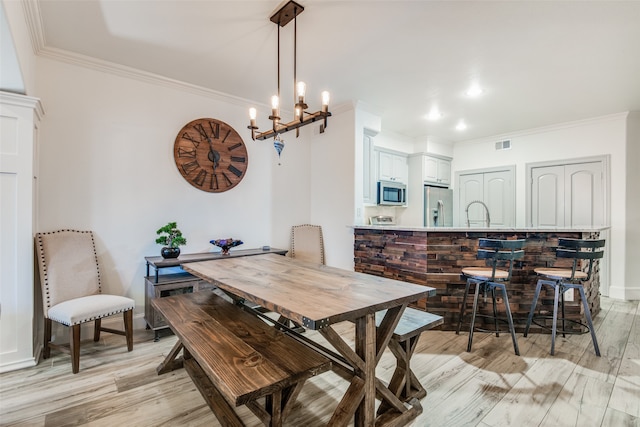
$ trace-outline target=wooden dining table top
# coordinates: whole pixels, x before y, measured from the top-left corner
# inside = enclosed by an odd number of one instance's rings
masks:
[[[181,266],[184,270],[212,283],[224,290],[246,300],[283,315],[309,329],[319,329],[337,322],[357,319],[367,314],[409,303],[435,294],[435,288],[423,286],[319,264],[306,262],[274,254],[266,254],[261,256],[224,259],[191,263]]]

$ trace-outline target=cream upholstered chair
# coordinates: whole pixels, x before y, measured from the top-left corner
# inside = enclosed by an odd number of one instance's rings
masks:
[[[325,259],[323,237],[321,226],[317,225],[305,224],[301,225],[292,226],[291,237],[290,256],[293,258],[321,264],[325,264]]]
[[[126,336],[128,351],[133,349],[133,310],[135,306],[134,300],[122,296],[102,294],[101,289],[101,279],[92,231],[59,230],[59,231],[36,234],[36,246],[43,299],[43,308],[45,321],[43,358],[48,359],[51,347],[71,355],[73,373],[79,373],[80,331],[82,323],[94,321],[94,341],[98,341],[102,331]],[[70,342],[69,347],[51,343],[52,320],[70,327]],[[101,318],[123,312],[124,322],[124,331],[101,327]]]

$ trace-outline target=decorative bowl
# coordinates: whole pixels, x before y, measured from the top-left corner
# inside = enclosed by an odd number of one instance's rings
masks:
[[[243,244],[242,240],[237,239],[227,238],[225,239],[221,239],[211,240],[210,243],[216,246],[221,248],[223,256],[224,255],[228,255],[229,253],[230,248]]]

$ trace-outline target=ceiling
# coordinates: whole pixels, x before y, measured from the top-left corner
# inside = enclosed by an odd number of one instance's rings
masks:
[[[439,1],[297,0],[306,9],[298,18],[297,77],[307,83],[307,102],[312,112],[320,108],[320,91],[330,90],[333,106],[360,100],[381,115],[383,129],[414,138],[432,137],[454,142],[633,110],[640,110],[640,1]],[[277,89],[277,26],[268,19],[286,1],[272,0],[195,0],[87,0],[81,1],[37,0],[45,48],[57,49],[131,67],[248,100],[247,108],[253,103],[267,104]],[[283,109],[293,105],[292,81],[293,23],[281,28],[281,61]],[[484,89],[481,96],[471,99],[464,93],[474,81]],[[429,121],[424,117],[434,105],[442,112],[441,120]],[[464,132],[454,129],[460,119],[468,125]],[[269,125],[266,117],[257,117],[262,129]]]

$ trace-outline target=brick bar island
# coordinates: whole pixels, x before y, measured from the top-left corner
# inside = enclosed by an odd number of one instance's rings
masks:
[[[437,295],[418,302],[418,307],[444,317],[443,330],[455,330],[466,283],[460,272],[465,266],[483,266],[485,261],[476,259],[478,238],[507,239],[526,239],[524,258],[514,264],[512,283],[507,286],[510,306],[518,332],[523,331],[533,298],[538,277],[533,270],[537,267],[570,266],[571,259],[556,259],[555,252],[559,238],[598,238],[603,228],[558,229],[552,230],[543,229],[429,228],[405,228],[398,226],[354,226],[354,251],[355,271],[433,287],[437,289]],[[592,279],[584,285],[591,313],[595,317],[600,310],[599,275],[599,264],[595,263]],[[551,315],[553,311],[553,288],[543,285],[536,315]],[[582,307],[579,302],[579,293],[565,299],[567,318],[585,323]],[[491,296],[480,300],[479,311],[483,314],[491,314]],[[533,324],[530,332],[550,332]],[[504,314],[503,304],[499,300],[498,309]],[[581,328],[574,324],[570,327],[577,332]],[[471,309],[471,297],[468,301],[468,313]]]

